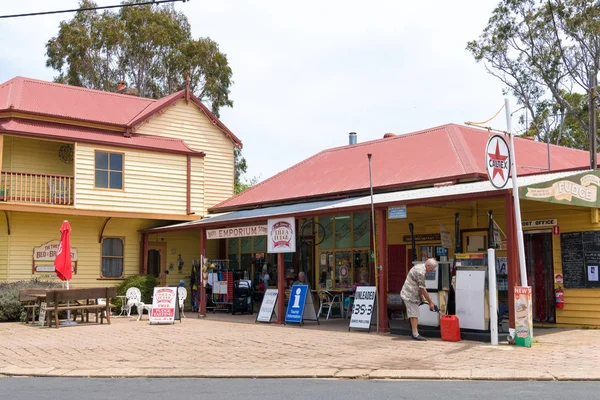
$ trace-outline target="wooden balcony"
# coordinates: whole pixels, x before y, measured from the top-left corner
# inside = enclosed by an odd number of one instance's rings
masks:
[[[44,204],[69,205],[74,205],[74,178],[69,176],[42,174],[37,174],[21,172],[12,172],[2,171],[0,177],[0,201]]]

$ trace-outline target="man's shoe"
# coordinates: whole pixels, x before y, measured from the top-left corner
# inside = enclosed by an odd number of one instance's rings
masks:
[[[424,337],[420,335],[411,335],[413,340],[424,341],[428,340]]]

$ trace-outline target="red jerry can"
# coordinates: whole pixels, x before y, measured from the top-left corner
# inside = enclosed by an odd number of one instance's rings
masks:
[[[440,319],[440,325],[441,339],[444,341],[460,341],[461,337],[458,317],[455,315],[443,315]]]

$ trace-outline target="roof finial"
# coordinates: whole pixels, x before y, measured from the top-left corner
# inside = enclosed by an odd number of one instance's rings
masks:
[[[187,73],[186,78],[185,95],[185,99],[187,105],[189,103],[190,93],[190,78],[189,73]]]

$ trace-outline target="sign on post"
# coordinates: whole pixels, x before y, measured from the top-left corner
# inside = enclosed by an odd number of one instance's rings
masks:
[[[376,297],[376,286],[358,286],[356,290],[349,327],[349,328],[355,328],[370,329],[374,308],[374,304]]]
[[[149,323],[166,324],[173,324],[176,319],[181,321],[180,314],[177,287],[155,287],[154,292],[152,306],[149,317]]]
[[[269,323],[271,320],[274,311],[278,296],[278,289],[267,289],[264,294],[260,309],[257,316],[256,322],[264,322]]]
[[[490,181],[493,186],[498,189],[501,189],[505,187],[508,181],[510,173],[510,166],[511,164],[509,147],[504,138],[499,135],[493,135],[488,141],[486,148],[486,163],[487,173]]]
[[[296,243],[295,220],[294,216],[289,218],[268,219],[268,253],[294,253],[296,250]]]

